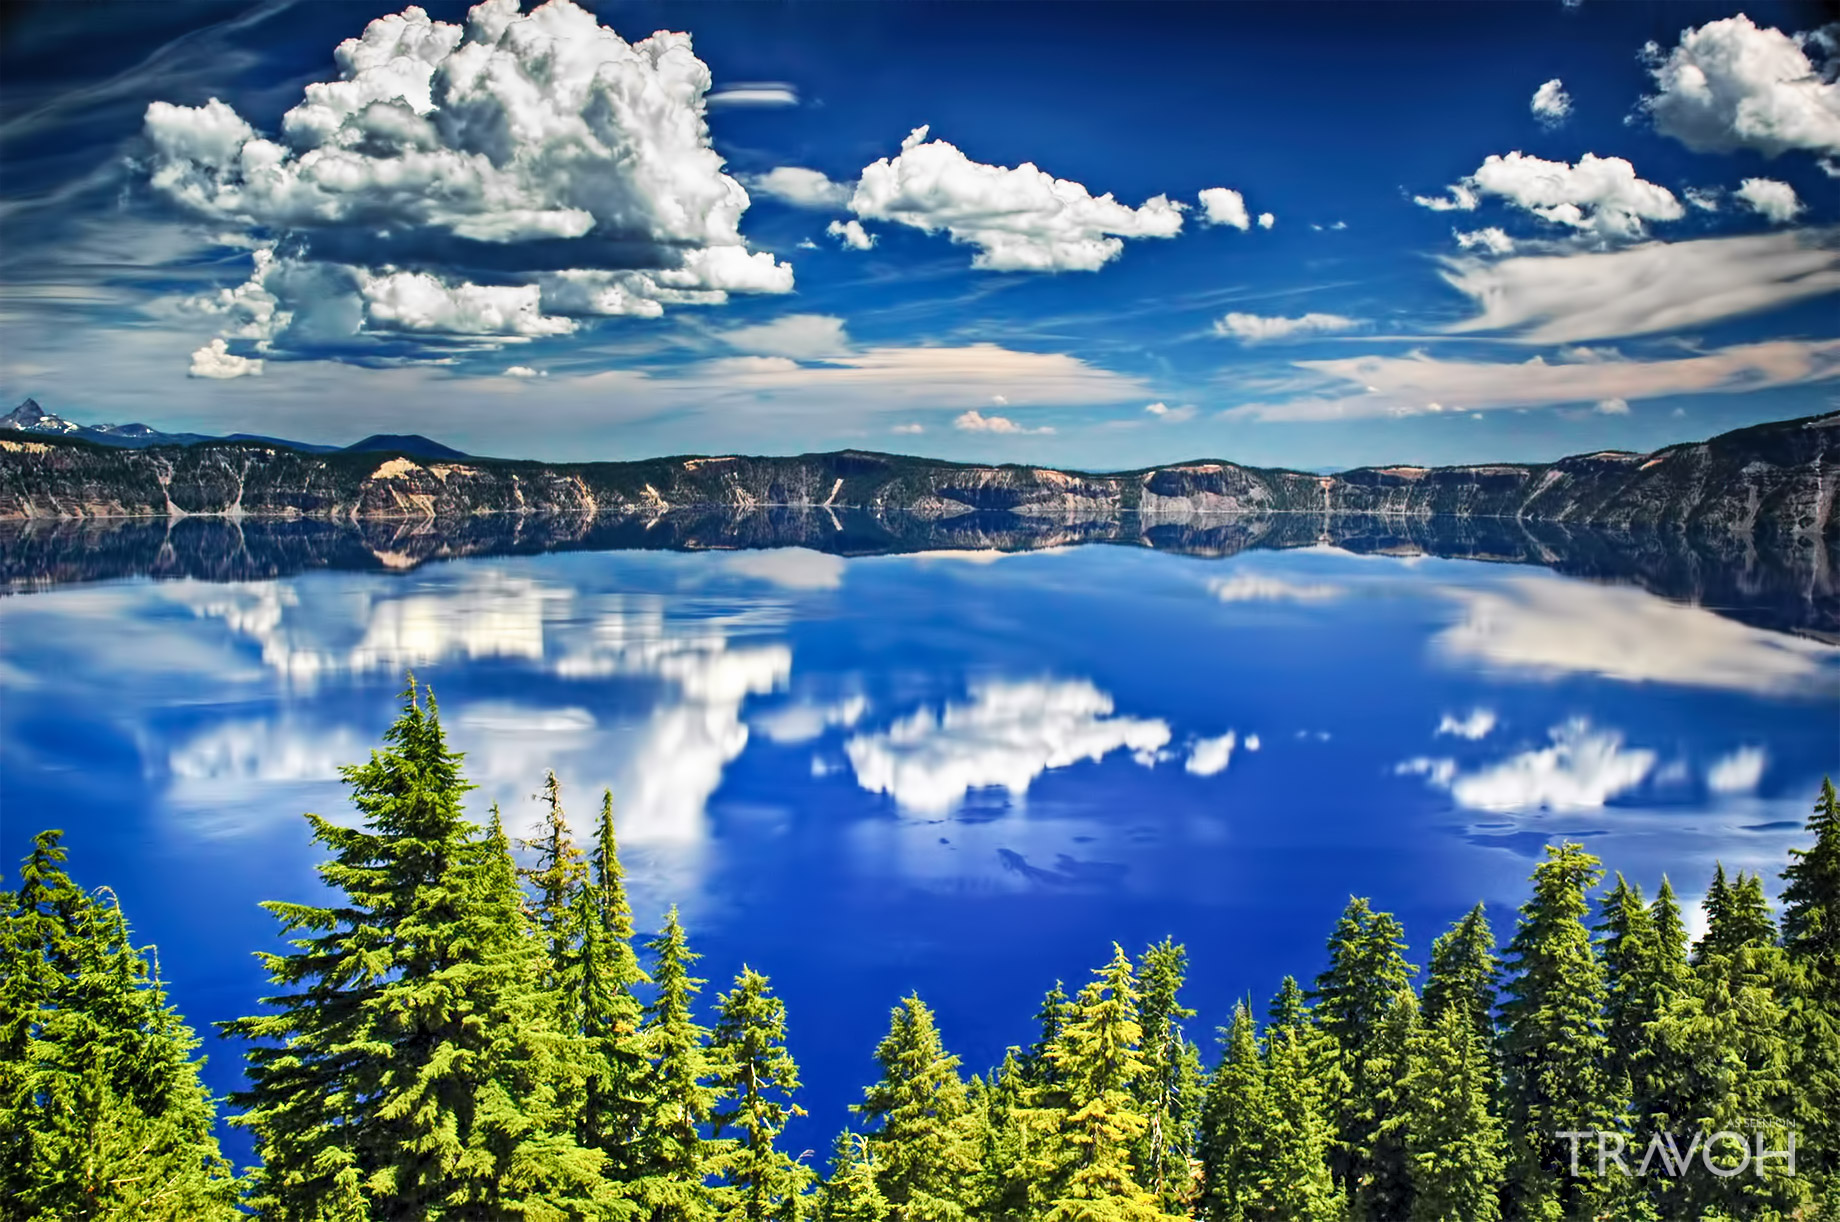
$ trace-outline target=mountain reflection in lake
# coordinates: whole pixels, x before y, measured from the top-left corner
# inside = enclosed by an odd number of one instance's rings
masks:
[[[453,744],[466,752],[475,815],[497,800],[511,822],[532,826],[544,768],[555,768],[584,831],[601,787],[611,786],[642,920],[679,902],[710,980],[725,983],[745,959],[785,995],[813,1118],[796,1140],[817,1148],[842,1123],[894,1000],[914,988],[938,1008],[948,1042],[978,1070],[1033,1033],[1010,1025],[1058,978],[1077,981],[1119,941],[1133,950],[1168,933],[1190,945],[1198,1031],[1224,1020],[1235,997],[1268,998],[1284,972],[1313,966],[1349,893],[1401,914],[1421,964],[1433,935],[1480,898],[1504,934],[1540,844],[1570,836],[1650,888],[1665,870],[1691,904],[1717,861],[1775,877],[1824,772],[1840,771],[1840,666],[1829,557],[1733,555],[1683,541],[1608,539],[1516,524],[1320,523],[1300,519],[1162,524],[975,523],[903,527],[842,519],[739,529],[684,521],[504,537],[505,522],[444,536],[379,526],[207,522],[13,528],[0,539],[6,581],[33,594],[0,600],[0,848],[12,868],[41,826],[64,826],[80,879],[117,888],[142,940],[156,941],[177,1002],[197,1027],[248,1010],[264,986],[251,952],[275,939],[259,899],[309,897],[315,885],[302,810],[349,816],[336,766],[362,758],[391,719],[405,668],[432,682]],[[808,545],[774,550],[592,551],[608,543],[714,547],[788,540]],[[219,1049],[208,1071],[217,1090],[236,1081],[237,1057]]]

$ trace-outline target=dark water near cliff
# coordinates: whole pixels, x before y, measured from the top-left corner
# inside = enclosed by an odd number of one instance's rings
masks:
[[[1433,934],[1481,898],[1504,936],[1541,843],[1572,836],[1651,889],[1663,871],[1696,899],[1715,861],[1775,877],[1824,772],[1840,772],[1840,666],[1826,558],[1735,555],[1678,540],[1609,538],[1510,525],[1272,521],[1102,526],[972,521],[940,526],[805,521],[671,523],[519,535],[486,523],[472,535],[220,523],[14,530],[0,539],[5,580],[23,595],[0,599],[0,858],[16,863],[40,826],[64,826],[79,878],[116,887],[141,938],[157,942],[176,1000],[197,1027],[248,1010],[264,983],[250,953],[274,939],[258,899],[313,896],[315,855],[299,812],[346,812],[335,766],[361,757],[389,721],[406,666],[432,682],[476,790],[470,805],[533,820],[543,769],[555,767],[581,823],[611,785],[643,920],[680,903],[714,995],[744,961],[769,973],[787,1000],[812,1116],[797,1139],[821,1151],[871,1072],[870,1052],[897,997],[918,989],[971,1070],[1030,1037],[1030,1015],[1045,988],[1168,933],[1190,945],[1198,1028],[1222,1022],[1235,997],[1268,998],[1283,973],[1318,971],[1323,940],[1351,892],[1401,914],[1420,962]],[[209,1077],[219,1090],[236,1082],[236,1050],[217,1045]],[[797,548],[678,551],[793,541]]]

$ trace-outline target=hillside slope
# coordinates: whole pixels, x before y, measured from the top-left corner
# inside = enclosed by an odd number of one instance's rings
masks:
[[[929,520],[989,512],[1073,521],[1106,519],[1128,511],[1165,521],[1217,514],[1270,512],[1514,518],[1620,528],[1663,528],[1816,540],[1835,536],[1835,489],[1840,480],[1840,412],[1762,425],[1645,454],[1602,452],[1541,464],[1363,468],[1326,476],[1207,460],[1104,475],[1015,465],[986,466],[855,451],[785,457],[699,456],[620,462],[555,464],[487,459],[436,461],[389,452],[315,454],[255,440],[122,450],[62,437],[0,438],[0,518],[170,517],[196,515],[448,520],[483,514],[656,516],[674,509],[718,509],[744,513],[775,506],[898,512]]]

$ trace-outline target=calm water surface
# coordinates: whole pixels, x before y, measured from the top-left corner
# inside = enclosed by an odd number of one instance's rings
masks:
[[[872,1070],[870,1054],[895,999],[915,989],[937,1008],[948,1043],[976,1070],[1032,1036],[1030,1015],[1047,987],[1167,933],[1189,944],[1197,1029],[1223,1022],[1236,997],[1269,998],[1283,973],[1314,974],[1333,921],[1351,893],[1401,914],[1420,963],[1433,935],[1480,898],[1504,937],[1542,843],[1571,836],[1650,889],[1664,872],[1697,899],[1716,860],[1775,878],[1824,773],[1840,771],[1840,652],[1818,638],[1764,629],[1630,587],[1575,580],[1533,567],[1304,548],[1209,559],[1115,546],[1015,554],[966,551],[846,559],[804,550],[681,553],[587,552],[452,561],[405,572],[317,572],[259,582],[110,580],[0,599],[0,847],[10,871],[39,827],[64,827],[79,880],[115,887],[195,1027],[248,1012],[265,985],[251,952],[276,940],[259,900],[317,895],[303,811],[350,817],[335,767],[362,758],[392,718],[405,667],[434,684],[452,744],[466,752],[475,815],[497,800],[512,823],[533,826],[544,768],[555,768],[581,829],[610,786],[642,922],[679,903],[714,994],[745,962],[768,973],[786,999],[812,1117],[794,1139],[822,1151]],[[212,1086],[238,1082],[237,1050],[213,1041]]]

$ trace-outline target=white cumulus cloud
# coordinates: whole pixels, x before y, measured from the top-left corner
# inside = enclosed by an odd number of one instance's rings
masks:
[[[749,179],[746,184],[752,190],[797,207],[816,209],[840,209],[846,206],[853,190],[852,184],[835,182],[821,172],[801,167],[782,166]]]
[[[835,220],[831,221],[825,230],[828,235],[836,238],[845,246],[860,251],[869,249],[875,244],[876,236],[867,232],[858,220],[852,219],[847,221]]]
[[[1533,114],[1546,124],[1555,125],[1561,123],[1572,111],[1572,100],[1559,78],[1553,78],[1541,84],[1532,96],[1530,107]]]
[[[1640,178],[1628,160],[1585,153],[1576,164],[1546,160],[1516,151],[1504,155],[1490,154],[1475,172],[1451,188],[1446,198],[1415,197],[1417,203],[1435,210],[1473,210],[1484,196],[1498,197],[1546,221],[1604,239],[1635,239],[1645,236],[1647,222],[1677,220],[1684,214],[1684,206],[1668,189]]]
[[[1216,187],[1201,190],[1197,196],[1203,210],[1202,219],[1206,225],[1226,225],[1242,231],[1248,230],[1252,223],[1241,192],[1227,188]]]
[[[1304,336],[1346,331],[1360,326],[1359,320],[1329,313],[1310,312],[1297,317],[1263,316],[1241,312],[1231,312],[1215,322],[1214,329],[1217,334],[1237,339],[1245,343],[1255,343],[1296,338]]]
[[[1780,181],[1762,178],[1745,178],[1734,194],[1751,209],[1773,222],[1781,224],[1791,221],[1805,208],[1791,185]]]
[[[1202,776],[1211,776],[1226,771],[1238,742],[1236,733],[1230,730],[1221,736],[1197,740],[1192,744],[1184,768],[1189,773]]]
[[[1683,30],[1677,45],[1664,54],[1653,42],[1646,49],[1657,92],[1642,102],[1658,130],[1699,152],[1728,152],[1744,147],[1772,157],[1791,150],[1805,150],[1833,157],[1840,154],[1840,85],[1832,74],[1833,56],[1829,51],[1824,71],[1811,60],[1809,51],[1823,48],[1821,36],[1792,36],[1770,27],[1759,27],[1743,14]]]
[[[261,305],[266,341],[351,339],[368,330],[516,338],[567,331],[578,314],[654,314],[668,304],[720,304],[730,292],[789,292],[792,269],[746,247],[738,229],[748,192],[723,170],[703,117],[711,76],[685,34],[662,32],[631,44],[570,0],[551,0],[524,14],[515,0],[484,0],[458,25],[433,20],[417,6],[378,18],[334,50],[338,78],[309,84],[272,136],[261,134],[220,99],[195,107],[153,101],[145,116],[152,187],[179,206],[235,230],[262,255],[284,247],[289,253],[260,260],[241,297]],[[490,285],[468,278],[482,262],[498,270]],[[246,307],[231,314],[231,327],[253,325]]]
[[[1055,431],[1052,427],[1044,426],[1033,428],[1025,427],[1002,415],[985,415],[974,409],[959,414],[953,421],[954,428],[961,431],[1003,434],[1050,434]]]
[[[1505,255],[1511,253],[1515,247],[1513,239],[1499,227],[1493,226],[1471,231],[1452,230],[1460,248],[1467,250],[1475,249],[1493,255]]]
[[[719,333],[723,341],[742,352],[799,359],[818,359],[846,352],[850,346],[843,320],[836,316],[812,314],[783,315],[766,323],[725,330]]]
[[[1477,708],[1460,718],[1450,714],[1444,715],[1435,731],[1435,735],[1450,735],[1473,741],[1486,737],[1495,727],[1498,719],[1495,711],[1485,708]]]
[[[882,158],[864,169],[851,201],[851,208],[860,218],[897,222],[931,233],[946,231],[954,241],[977,247],[972,266],[997,271],[1095,271],[1121,254],[1124,238],[1173,237],[1181,230],[1183,206],[1159,194],[1135,209],[1107,194],[1095,197],[1080,183],[1055,178],[1029,163],[1007,168],[972,161],[952,143],[928,138],[928,127],[914,129],[895,158]]]
[[[1584,719],[1575,719],[1549,731],[1550,745],[1523,752],[1471,772],[1460,772],[1452,761],[1413,760],[1399,766],[1396,772],[1424,774],[1432,785],[1448,789],[1459,805],[1473,809],[1504,811],[1535,809],[1569,811],[1600,808],[1612,798],[1641,784],[1655,768],[1656,752],[1625,747],[1622,733],[1611,729],[1596,730]]]
[[[1270,212],[1260,213],[1257,219],[1257,223],[1260,228],[1268,230],[1274,226],[1275,222],[1275,215]]]
[[[947,814],[975,789],[1000,788],[1019,798],[1043,772],[1101,758],[1118,750],[1152,755],[1170,742],[1170,728],[1160,719],[1114,716],[1114,700],[1087,680],[991,681],[972,686],[968,701],[947,704],[939,713],[924,707],[882,731],[852,737],[844,747],[859,786],[869,791],[890,794],[903,809],[924,814]]]
[[[547,376],[547,371],[539,370],[531,366],[519,365],[513,365],[505,369],[503,376],[521,379],[529,379]]]
[[[262,374],[264,362],[258,358],[248,358],[229,352],[227,342],[220,336],[192,353],[188,377],[222,380]]]
[[[1715,761],[1707,770],[1706,781],[1709,791],[1720,794],[1732,794],[1754,792],[1760,782],[1768,757],[1764,749],[1756,746],[1745,746]]]

